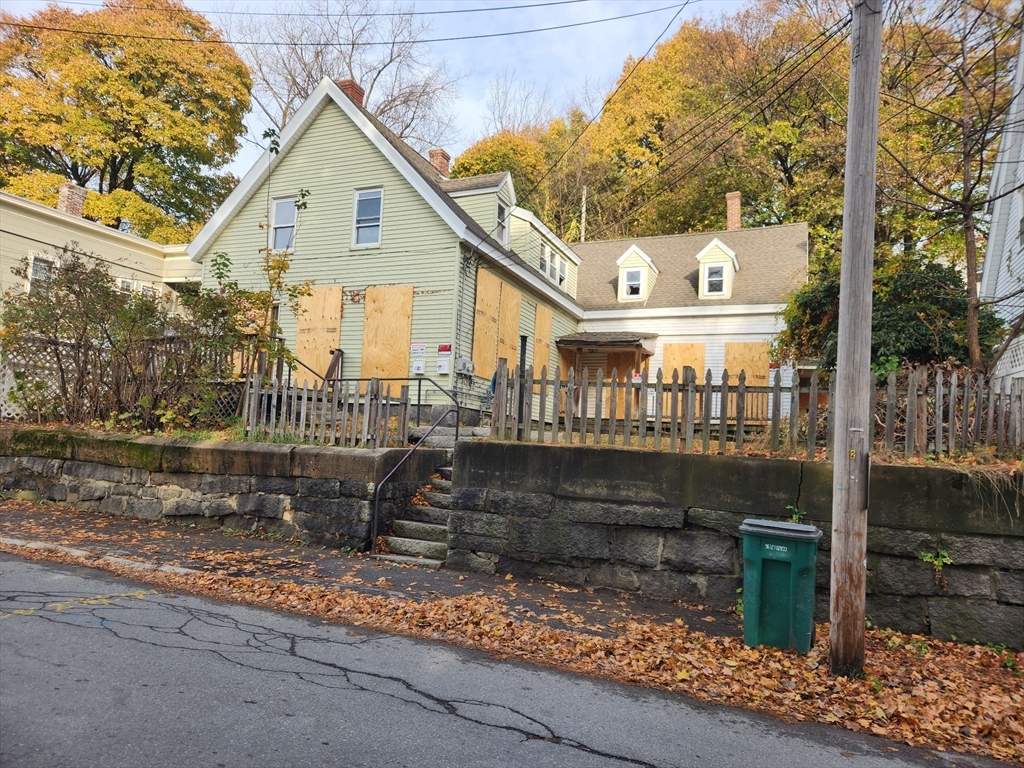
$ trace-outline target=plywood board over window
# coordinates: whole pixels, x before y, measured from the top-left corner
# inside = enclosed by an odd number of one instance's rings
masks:
[[[296,321],[296,340],[295,353],[298,359],[322,376],[325,375],[332,358],[332,352],[339,345],[343,300],[343,286],[323,286],[313,288],[311,295],[304,297],[300,300],[300,312]]]
[[[496,368],[498,344],[498,333],[502,283],[500,279],[483,269],[478,269],[477,273],[473,339],[473,357],[476,375],[488,379],[492,377]]]
[[[670,384],[672,380],[673,371],[678,370],[680,384],[683,380],[684,367],[694,368],[698,390],[702,387],[706,371],[705,364],[705,343],[666,343],[663,348],[663,361],[662,365],[664,380]],[[671,406],[670,398],[666,396],[662,411],[669,413]],[[702,408],[702,403],[697,404]],[[701,400],[699,394],[697,400]]]
[[[520,322],[522,298],[522,293],[506,283],[502,282],[501,289],[501,300],[499,316],[498,358],[506,358],[509,369],[519,364],[520,336]]]
[[[730,377],[730,385],[735,386],[738,382],[739,372],[744,371],[746,375],[745,382],[748,387],[769,387],[769,349],[767,340],[757,342],[726,342],[725,347],[725,367]],[[746,399],[745,415],[746,419],[768,419],[768,393],[750,393]],[[730,397],[729,410],[731,415],[735,415],[735,397]]]
[[[366,289],[364,308],[364,327],[360,378],[408,378],[409,366],[414,287],[410,286],[389,285],[385,286],[371,286]],[[393,395],[404,382],[391,382]]]

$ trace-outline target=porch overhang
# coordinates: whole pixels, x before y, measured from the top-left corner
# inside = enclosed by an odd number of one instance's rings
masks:
[[[556,341],[556,346],[561,350],[599,350],[605,352],[631,352],[636,353],[641,357],[649,357],[654,354],[654,350],[658,334],[650,332],[581,332],[559,337]]]

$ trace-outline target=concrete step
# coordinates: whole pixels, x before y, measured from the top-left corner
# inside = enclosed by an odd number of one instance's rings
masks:
[[[390,554],[403,555],[414,557],[423,557],[444,560],[447,555],[447,544],[442,542],[426,541],[395,536],[385,536],[384,540]]]
[[[401,519],[435,524],[447,526],[450,511],[446,509],[440,509],[428,506],[422,506],[410,505],[405,511],[401,513]]]
[[[446,494],[450,494],[452,489],[452,483],[450,479],[437,479],[435,478],[428,481],[429,485],[437,492]]]
[[[410,565],[432,569],[439,569],[443,567],[445,561],[436,559],[423,557],[414,557],[402,555],[373,555],[374,559],[399,564]]]
[[[450,509],[451,505],[451,494],[447,493],[429,492],[423,492],[422,495],[424,499],[428,501],[432,507],[440,509]]]
[[[490,436],[490,427],[473,427],[459,426],[459,440],[477,438],[485,438]],[[444,437],[455,438],[455,427],[440,426],[431,431],[431,438],[438,437]],[[408,434],[410,440],[415,441],[421,439],[429,430],[429,425],[424,425],[417,427],[410,427]]]
[[[447,525],[408,520],[393,520],[393,526],[396,536],[405,538],[436,542],[447,542]]]
[[[444,479],[450,482],[452,480],[452,476],[453,466],[446,466],[438,468],[437,473]]]

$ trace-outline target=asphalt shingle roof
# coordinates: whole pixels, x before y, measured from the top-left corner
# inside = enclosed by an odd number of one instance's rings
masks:
[[[578,243],[571,246],[582,260],[578,276],[577,301],[588,311],[639,308],[662,308],[725,305],[776,304],[806,280],[808,257],[808,230],[806,223],[719,232],[698,233]],[[735,275],[732,294],[729,299],[698,299],[699,270],[696,256],[715,238],[734,250],[740,269]],[[648,300],[644,304],[618,302],[618,267],[615,262],[634,244],[650,257],[659,272]]]
[[[496,187],[508,175],[506,171],[463,178],[447,178],[442,180],[439,184],[442,189],[449,193],[454,193],[466,191],[489,189]]]

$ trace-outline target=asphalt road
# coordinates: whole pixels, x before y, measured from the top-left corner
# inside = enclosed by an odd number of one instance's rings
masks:
[[[0,557],[0,765],[9,768],[196,766],[261,768],[283,766],[650,766],[825,767],[997,765],[986,760],[926,752],[833,728],[811,724],[788,725],[742,710],[702,705],[678,696],[493,659],[482,653],[316,621],[291,615],[170,593],[90,569],[30,562],[6,554]]]

